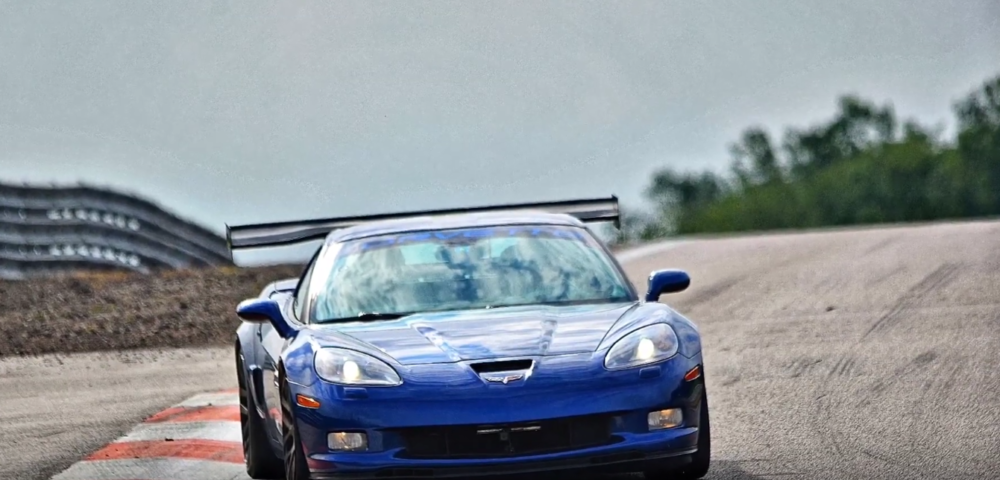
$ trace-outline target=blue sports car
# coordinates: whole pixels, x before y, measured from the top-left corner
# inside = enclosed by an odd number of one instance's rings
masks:
[[[660,269],[649,276],[646,295],[640,296],[608,249],[587,227],[587,222],[619,222],[617,198],[528,204],[226,227],[231,250],[273,246],[325,239],[299,278],[272,282],[258,297],[241,302],[235,311],[242,320],[235,344],[246,469],[252,478],[334,479],[470,477],[501,474],[539,474],[546,478],[557,472],[644,472],[646,478],[701,478],[710,464],[710,426],[699,331],[691,321],[658,300],[661,294],[685,290],[691,281],[685,272]]]

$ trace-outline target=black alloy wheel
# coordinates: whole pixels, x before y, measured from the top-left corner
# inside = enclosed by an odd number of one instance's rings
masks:
[[[309,480],[310,473],[295,420],[290,390],[283,371],[280,377],[280,390],[282,417],[281,421],[282,427],[282,439],[284,456],[285,480]]]
[[[258,415],[255,402],[246,377],[246,365],[242,351],[237,347],[237,372],[239,391],[240,419],[242,435],[242,445],[247,474],[253,479],[282,479],[283,471],[282,459],[277,456],[273,450],[269,441],[262,418]]]

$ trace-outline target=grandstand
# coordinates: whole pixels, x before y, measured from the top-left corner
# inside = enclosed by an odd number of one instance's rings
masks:
[[[83,184],[64,186],[19,185],[0,183],[0,279],[19,279],[80,270],[126,270],[147,273],[157,270],[232,265],[232,260],[224,238],[200,226],[185,220],[138,196]]]

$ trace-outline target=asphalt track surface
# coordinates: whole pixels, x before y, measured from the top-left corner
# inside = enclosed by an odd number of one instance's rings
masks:
[[[1000,478],[1000,265],[1000,222],[980,222],[694,240],[625,253],[620,256],[636,286],[643,288],[650,269],[682,268],[692,273],[693,285],[687,292],[663,298],[701,325],[713,419],[713,479],[802,478]],[[0,479],[47,479],[119,437],[149,416],[196,394],[234,388],[235,384],[229,349],[117,353],[4,359],[0,364]]]

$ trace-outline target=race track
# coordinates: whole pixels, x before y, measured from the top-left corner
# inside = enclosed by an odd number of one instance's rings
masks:
[[[713,479],[785,478],[871,478],[912,479],[1000,478],[1000,275],[1000,223],[986,222],[897,228],[735,238],[687,243],[625,266],[637,284],[653,267],[685,268],[692,276],[692,288],[669,301],[701,325],[706,355],[706,369],[713,416]]]
[[[1000,230],[1000,222],[980,222],[687,241],[621,255],[632,280],[642,289],[650,269],[683,267],[694,279],[689,291],[665,299],[700,324],[704,338],[707,377],[713,417],[713,479],[800,478],[996,478],[1000,468]],[[198,393],[233,388],[235,384],[228,348],[211,351],[82,355],[62,358],[7,359],[0,361],[0,479],[46,479],[125,433],[148,416]]]
[[[77,460],[95,451],[129,430],[144,418],[196,393],[235,385],[231,352],[227,349],[183,350],[75,354],[64,356],[55,355],[21,358],[16,357],[0,359],[0,480],[21,480],[48,479]]]

